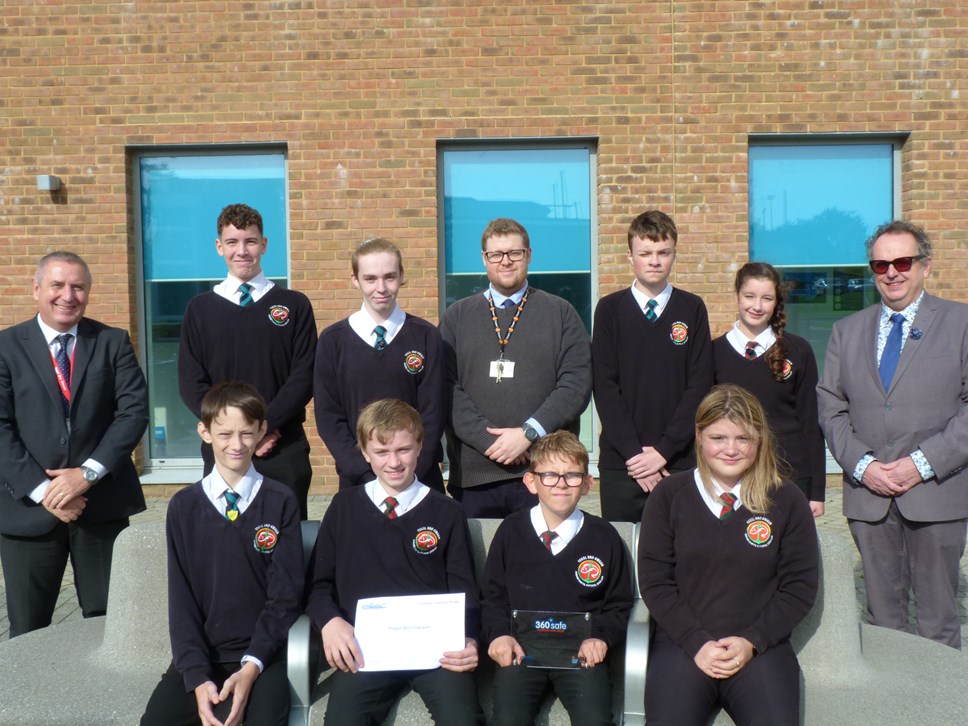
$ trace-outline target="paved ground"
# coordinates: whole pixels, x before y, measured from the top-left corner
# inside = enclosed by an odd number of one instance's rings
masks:
[[[54,615],[54,623],[80,619],[81,615],[74,592],[71,572],[68,566]],[[847,533],[846,521],[842,515],[840,488],[828,486],[826,508],[826,513],[817,523],[820,528]],[[968,644],[968,612],[965,607],[968,603],[968,554],[962,557],[961,572],[961,615],[963,639]],[[164,520],[168,499],[149,499],[146,511],[132,518],[132,523]],[[0,639],[7,639],[9,630],[2,575],[0,575]],[[313,519],[319,519],[330,497],[323,495],[309,498],[309,516]],[[864,611],[864,602],[863,581],[858,555],[855,562],[858,610]],[[600,504],[596,487],[583,502],[582,507],[587,511],[600,514]]]

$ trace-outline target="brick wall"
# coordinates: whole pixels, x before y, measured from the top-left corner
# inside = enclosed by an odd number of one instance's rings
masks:
[[[584,3],[276,0],[272,2],[85,2],[78,0],[3,0],[0,23],[0,326],[15,323],[34,312],[28,282],[37,257],[53,248],[70,247],[88,258],[97,279],[90,315],[136,331],[133,213],[126,145],[283,141],[288,143],[292,285],[311,296],[321,326],[347,315],[359,302],[348,282],[348,251],[365,236],[385,235],[403,246],[409,279],[401,301],[413,313],[437,320],[436,143],[439,139],[595,136],[598,140],[599,289],[603,295],[629,283],[624,234],[632,214],[659,206],[675,216],[681,232],[675,283],[706,297],[715,334],[733,319],[729,280],[747,253],[747,139],[749,133],[909,132],[902,169],[904,215],[925,224],[939,247],[930,289],[951,298],[968,299],[963,228],[968,211],[967,103],[960,96],[968,76],[968,7],[956,0],[940,0],[927,9],[914,0],[701,1]],[[312,433],[317,489],[335,482],[325,450]],[[56,173],[66,185],[58,194],[36,191],[35,175]]]

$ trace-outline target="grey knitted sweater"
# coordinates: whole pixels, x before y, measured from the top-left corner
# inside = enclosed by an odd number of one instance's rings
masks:
[[[483,453],[496,439],[485,431],[487,427],[520,427],[533,416],[548,433],[563,428],[578,433],[580,415],[590,400],[592,380],[589,337],[575,309],[563,299],[531,287],[527,302],[505,351],[505,359],[515,363],[514,376],[499,383],[489,375],[491,361],[498,360],[500,349],[486,298],[480,293],[458,301],[445,312],[439,327],[448,355],[448,374],[452,397],[448,437],[452,486],[470,488],[496,481],[522,476],[527,466],[504,466],[491,461]],[[497,313],[502,332],[506,332],[515,311],[499,309]]]

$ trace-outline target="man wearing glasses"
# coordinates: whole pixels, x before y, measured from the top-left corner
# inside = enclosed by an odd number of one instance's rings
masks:
[[[909,609],[911,594],[917,606],[917,634],[959,649],[962,645],[957,599],[960,558],[965,549],[968,514],[968,336],[968,305],[937,298],[923,291],[932,263],[931,241],[919,226],[898,220],[877,228],[866,245],[880,303],[835,323],[827,351],[823,376],[818,388],[820,419],[828,444],[844,472],[844,513],[862,558],[870,619],[872,624],[910,632]]]
[[[488,290],[456,302],[444,314],[439,328],[448,354],[448,376],[451,389],[451,414],[448,428],[449,492],[461,502],[468,517],[502,518],[513,511],[534,506],[537,500],[523,485],[531,444],[547,432],[563,429],[578,433],[580,415],[590,401],[591,385],[590,345],[588,335],[575,309],[566,300],[528,286],[527,273],[532,254],[527,230],[513,219],[499,218],[490,222],[482,234],[482,258],[489,282]]]

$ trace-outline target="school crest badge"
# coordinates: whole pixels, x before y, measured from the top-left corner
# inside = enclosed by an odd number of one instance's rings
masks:
[[[677,321],[672,324],[670,335],[672,342],[676,345],[685,345],[688,341],[688,326],[683,322]]]
[[[271,524],[264,523],[256,527],[253,543],[254,548],[259,552],[266,554],[272,551],[278,542],[279,532],[278,528]]]
[[[783,366],[782,370],[777,378],[782,381],[788,380],[793,374],[793,366],[792,362],[788,359],[784,359]]]
[[[745,535],[746,541],[751,545],[757,548],[763,548],[769,546],[772,542],[774,537],[772,529],[772,522],[768,519],[764,517],[755,517],[748,520]]]
[[[268,313],[269,320],[276,326],[283,327],[287,325],[290,321],[290,311],[288,307],[281,305],[276,305],[271,308]]]
[[[404,360],[404,366],[406,371],[414,376],[423,370],[425,362],[425,357],[423,353],[414,350],[406,353]]]
[[[412,546],[416,553],[422,555],[428,555],[432,553],[439,547],[440,541],[440,532],[431,526],[425,526],[419,528],[413,540]]]
[[[577,581],[582,585],[590,588],[599,586],[602,582],[604,577],[604,564],[602,560],[593,555],[585,555],[578,558],[575,574]]]

